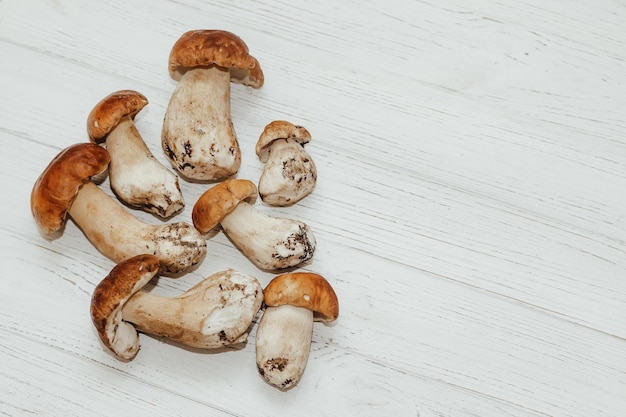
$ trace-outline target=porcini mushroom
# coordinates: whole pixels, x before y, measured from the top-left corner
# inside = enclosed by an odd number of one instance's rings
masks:
[[[301,126],[295,125],[287,121],[278,120],[270,123],[265,127],[256,145],[256,153],[261,162],[266,163],[259,181],[258,188],[261,199],[268,204],[278,206],[286,206],[296,203],[311,193],[315,187],[317,176],[317,171],[313,160],[304,149],[304,145],[311,141],[311,136],[307,129]]]
[[[139,254],[147,253],[156,255],[159,260],[162,272],[179,273],[198,263],[206,253],[206,239],[190,224],[185,222],[157,225],[147,224],[135,217],[120,204],[109,196],[89,179],[104,171],[109,163],[109,153],[99,145],[91,143],[79,143],[71,146],[60,152],[45,169],[33,186],[30,203],[33,216],[42,234],[47,238],[51,239],[57,236],[63,228],[68,214],[81,229],[90,242],[103,254],[114,261],[119,262]]]
[[[230,81],[259,89],[263,84],[264,76],[259,63],[249,52],[247,45],[235,34],[220,30],[194,30],[185,33],[174,44],[169,57],[169,72],[172,78],[179,82],[170,99],[164,119],[162,133],[162,145],[164,152],[174,167],[185,178],[198,181],[208,181],[222,179],[233,175],[238,171],[241,161],[241,153],[231,117],[230,96]]]
[[[264,302],[266,307],[258,326],[256,337],[256,361],[259,372],[267,382],[281,389],[288,389],[296,385],[300,380],[308,361],[314,321],[329,322],[336,320],[339,313],[339,306],[336,294],[329,282],[319,274],[307,272],[298,272],[276,276],[264,289]]]
[[[255,184],[248,180],[240,179],[229,179],[210,188],[201,195],[192,210],[192,220],[195,227],[204,235],[220,224],[224,231],[237,247],[259,268],[265,270],[275,270],[299,265],[312,257],[316,247],[314,235],[308,225],[297,220],[269,216],[257,210],[251,202],[256,197],[257,191]]]
[[[140,93],[132,90],[119,90],[104,98],[93,108],[88,117],[87,126],[88,135],[93,142],[98,143],[106,140],[106,146],[111,158],[109,169],[110,186],[120,199],[131,206],[143,209],[164,219],[172,216],[184,208],[184,202],[177,176],[157,160],[148,148],[134,123],[134,116],[148,104],[147,98]]]
[[[168,298],[141,291],[137,293],[125,303],[122,312],[123,320],[134,324],[137,330],[148,334],[164,337],[195,348],[212,349],[246,341],[251,324],[262,304],[263,296],[262,287],[255,277],[228,269],[209,276],[179,296]]]
[[[232,344],[245,342],[252,322],[261,306],[263,298],[262,289],[256,278],[230,269],[216,273],[203,280],[181,295],[170,298],[152,295],[141,290],[159,271],[159,259],[153,255],[143,254],[128,259],[117,264],[111,271],[96,287],[92,295],[91,306],[92,321],[103,344],[120,358],[128,360],[133,358],[139,350],[138,330],[151,335],[165,337],[192,347],[207,349],[217,348]]]
[[[121,359],[129,360],[135,357],[139,349],[139,337],[133,325],[123,320],[122,310],[126,302],[155,276],[159,269],[159,259],[152,255],[139,255],[118,263],[102,281],[97,285],[92,294],[90,309],[92,321],[103,344]]]

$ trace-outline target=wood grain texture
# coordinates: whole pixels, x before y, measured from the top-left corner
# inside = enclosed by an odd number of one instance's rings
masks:
[[[0,182],[6,203],[0,221],[3,274],[0,311],[0,415],[99,416],[103,415],[322,416],[338,415],[579,417],[622,416],[626,407],[626,87],[626,5],[618,1],[572,5],[563,1],[388,1],[295,3],[284,1],[134,1],[0,0],[0,135],[5,161],[0,167]],[[150,103],[136,118],[137,127],[154,155],[167,165],[160,147],[161,123],[175,83],[166,72],[170,45],[185,31],[198,28],[223,28],[241,35],[264,69],[266,83],[259,91],[234,84],[231,93],[233,120],[242,150],[240,177],[257,181],[263,167],[254,154],[255,142],[267,123],[281,118],[305,126],[313,136],[307,149],[318,167],[319,180],[313,194],[292,207],[274,208],[257,201],[257,208],[267,214],[301,219],[313,228],[319,245],[313,260],[301,269],[323,274],[333,285],[340,300],[340,318],[332,325],[315,324],[310,360],[300,385],[286,393],[273,389],[258,375],[254,360],[255,326],[246,345],[213,353],[191,349],[142,334],[140,354],[128,364],[117,360],[103,349],[88,318],[91,291],[114,265],[94,249],[71,220],[60,238],[50,242],[39,236],[27,205],[32,185],[52,157],[68,145],[88,140],[85,126],[88,113],[99,100],[115,90],[131,88],[145,94]],[[229,267],[256,276],[264,286],[274,274],[257,270],[220,231],[208,239],[208,256],[196,270],[177,278],[157,278],[149,290],[174,297],[210,274]],[[174,220],[191,221],[191,206],[209,185],[180,182],[188,206]],[[132,211],[145,222],[161,222],[147,213]],[[100,187],[114,199],[106,178]]]

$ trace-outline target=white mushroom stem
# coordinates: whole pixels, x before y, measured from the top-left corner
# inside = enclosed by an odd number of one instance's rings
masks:
[[[264,270],[275,270],[299,265],[312,257],[316,247],[316,241],[313,234],[308,225],[300,221],[284,218],[273,217],[256,210],[253,205],[242,201],[234,210],[224,217],[220,223],[225,232],[233,242],[255,265]]]
[[[110,182],[112,188],[121,200],[132,206],[141,208],[162,218],[168,218],[183,209],[184,203],[177,176],[158,161],[149,150],[130,116],[125,116],[120,121],[111,131],[106,138],[107,148],[111,156],[109,167]]]
[[[241,154],[234,127],[231,120],[230,101],[230,71],[214,65],[214,67],[190,69],[183,75],[171,97],[164,119],[162,134],[162,145],[165,153],[174,167],[186,178],[204,181],[222,179],[232,175],[238,171],[241,160]]]
[[[288,138],[274,140],[268,147],[267,161],[260,178],[258,188],[260,196],[265,203],[272,205],[283,206],[293,204],[310,194],[315,187],[317,176],[316,166],[300,142],[295,139]],[[266,158],[262,155],[261,160]]]
[[[307,363],[312,339],[313,321],[313,312],[306,308],[287,305],[266,308],[258,326],[256,337],[256,359],[258,370],[267,382],[281,389],[287,389],[298,383],[303,373]]]
[[[158,257],[163,272],[174,273],[181,272],[199,262],[204,256],[206,252],[206,241],[198,231],[190,224],[183,222],[161,225],[151,225],[143,222],[131,214],[92,182],[87,182],[82,186],[69,210],[69,214],[94,246],[106,256],[116,262],[120,262],[138,254],[153,254]]]
[[[248,330],[262,303],[262,289],[256,278],[232,270],[228,270],[221,273],[217,273],[205,279],[181,295],[173,298],[167,298],[140,291],[127,301],[122,311],[122,316],[125,321],[133,323],[137,329],[145,333],[169,338],[192,347],[208,349],[217,348],[231,344],[246,342]]]

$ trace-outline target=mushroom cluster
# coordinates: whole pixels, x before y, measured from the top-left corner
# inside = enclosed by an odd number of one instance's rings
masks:
[[[262,312],[256,336],[256,360],[259,374],[270,384],[286,391],[299,383],[308,360],[314,321],[329,322],[337,319],[339,308],[337,296],[328,280],[313,272],[291,271],[312,261],[317,244],[311,228],[300,220],[267,215],[255,207],[256,196],[269,206],[292,206],[313,192],[317,178],[316,166],[303,147],[312,139],[307,129],[280,119],[266,124],[256,144],[256,153],[264,167],[258,185],[247,179],[236,178],[241,162],[241,150],[230,113],[230,82],[258,88],[265,82],[262,69],[242,39],[230,32],[219,30],[195,30],[184,33],[174,44],[169,57],[169,73],[178,83],[172,94],[162,123],[161,147],[173,170],[160,163],[151,152],[134,122],[135,116],[149,103],[145,95],[133,90],[117,90],[99,101],[87,117],[87,141],[66,147],[49,163],[33,186],[30,203],[32,214],[43,237],[57,239],[70,217],[99,252],[115,263],[109,274],[97,283],[91,298],[91,318],[102,344],[120,360],[133,360],[140,348],[139,332],[169,339],[177,343],[201,349],[213,349],[246,342],[257,316]],[[206,255],[210,232],[219,227],[241,253],[261,271],[278,273],[264,289],[258,278],[229,269],[211,274],[180,295],[169,298],[157,296],[141,289],[158,275],[177,277],[198,266]],[[184,213],[185,203],[178,180],[201,184],[213,183],[196,201],[191,212],[191,222],[168,220]],[[156,216],[162,224],[146,223],[131,213],[138,208]],[[108,174],[113,199],[103,190],[95,178]]]

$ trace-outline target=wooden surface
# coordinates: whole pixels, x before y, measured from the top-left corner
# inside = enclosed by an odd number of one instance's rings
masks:
[[[0,292],[0,415],[17,416],[415,416],[618,417],[626,415],[626,8],[625,2],[505,1],[368,1],[276,2],[0,0],[0,138],[4,155],[0,170],[4,206],[1,218],[2,288]],[[312,262],[299,269],[326,275],[338,294],[342,313],[334,325],[315,324],[309,364],[298,387],[284,393],[266,384],[255,369],[255,326],[245,347],[214,352],[195,350],[142,334],[139,356],[125,364],[103,349],[88,315],[92,289],[115,265],[92,247],[71,220],[60,238],[49,242],[37,232],[29,207],[30,189],[41,171],[62,148],[87,140],[85,125],[88,113],[99,100],[115,90],[131,88],[146,94],[151,103],[136,117],[137,126],[153,154],[164,163],[159,130],[175,83],[166,71],[170,47],[185,30],[204,28],[227,29],[241,36],[263,67],[267,83],[259,90],[233,85],[231,106],[244,161],[237,177],[257,181],[263,168],[253,149],[266,123],[282,118],[307,127],[314,138],[307,148],[318,167],[319,179],[314,193],[292,208],[272,208],[258,201],[258,209],[272,215],[297,218],[312,226],[319,245]],[[220,231],[208,240],[208,255],[198,269],[176,279],[160,277],[152,292],[173,297],[210,274],[229,267],[256,276],[264,286],[275,275],[257,270]],[[192,204],[209,185],[181,182],[187,208],[173,220],[190,221]],[[148,214],[133,212],[147,222],[161,222]],[[101,188],[112,196],[108,180]]]

